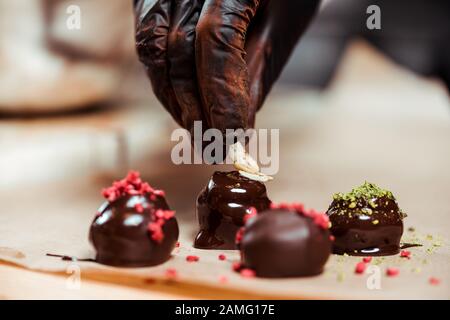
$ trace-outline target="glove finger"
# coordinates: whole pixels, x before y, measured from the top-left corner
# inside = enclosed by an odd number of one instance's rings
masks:
[[[244,49],[247,29],[258,8],[259,0],[206,0],[202,10],[196,30],[196,39],[195,48],[197,72],[197,76],[201,94],[202,104],[210,126],[223,132],[227,129],[248,128],[248,109],[250,101],[247,64],[244,59],[245,55]]]
[[[194,121],[200,121],[204,120],[197,81],[195,63],[195,30],[204,1],[205,0],[180,0],[173,3],[171,23],[168,40],[168,59],[170,63],[169,77],[181,110],[181,117],[184,127],[192,133],[193,129]],[[207,124],[205,120],[202,126],[206,129]]]
[[[153,91],[158,99],[177,122],[179,125],[183,126],[181,118],[181,110],[174,91],[169,79],[169,72],[167,52],[167,48],[170,20],[171,0],[141,0],[134,3],[135,14],[136,18],[136,48],[140,60],[145,66],[152,85]]]

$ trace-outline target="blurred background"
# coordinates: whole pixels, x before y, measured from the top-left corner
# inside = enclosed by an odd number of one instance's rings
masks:
[[[288,177],[290,168],[302,166],[298,178],[312,194],[316,188],[334,192],[329,181],[342,181],[354,175],[356,184],[369,177],[390,183],[402,175],[419,174],[431,182],[435,178],[448,187],[449,139],[449,103],[448,96],[450,65],[450,1],[400,0],[393,1],[329,0],[323,2],[319,13],[298,46],[257,120],[257,127],[280,128],[282,149],[279,185]],[[138,62],[134,49],[132,0],[0,0],[0,190],[96,175],[119,176],[132,167],[156,176],[156,182],[167,184],[165,176],[198,176],[196,193],[212,168],[176,168],[170,164],[170,132],[176,126],[154,97],[142,66]],[[381,8],[381,30],[370,30],[366,27],[367,7],[375,3]],[[69,5],[77,5],[81,10],[81,29],[69,30],[66,25]],[[340,184],[347,189],[351,187],[348,182]]]

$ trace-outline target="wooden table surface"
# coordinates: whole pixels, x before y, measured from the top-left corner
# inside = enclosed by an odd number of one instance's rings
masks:
[[[168,282],[147,283],[138,281],[132,281],[128,278],[112,277],[106,277],[99,274],[83,278],[80,287],[73,288],[68,283],[70,275],[63,273],[36,272],[8,263],[0,262],[0,299],[98,299],[163,300],[181,299],[185,300],[196,299],[276,299],[276,296],[251,294],[233,290],[216,290],[212,292],[210,288],[205,286]]]

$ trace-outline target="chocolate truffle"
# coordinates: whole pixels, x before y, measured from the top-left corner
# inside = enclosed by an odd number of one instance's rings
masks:
[[[313,210],[307,211],[300,205],[282,206],[273,206],[273,209],[259,213],[255,218],[251,218],[242,230],[239,246],[241,251],[242,267],[254,270],[255,274],[260,277],[276,278],[283,277],[300,277],[317,275],[321,273],[331,253],[332,245],[330,238],[328,217],[323,213],[318,213]]]
[[[401,211],[394,196],[390,191],[384,190],[371,183],[365,182],[363,185],[346,194],[339,193],[334,195],[334,199],[327,212],[331,222],[331,232],[335,238],[333,248],[333,252],[337,254],[362,255],[393,255],[398,253],[400,249],[400,241],[403,231],[403,219],[406,215]]]
[[[96,250],[96,261],[103,264],[124,267],[140,267],[157,265],[163,263],[169,259],[177,241],[179,232],[177,222],[165,199],[164,191],[154,189],[147,183],[142,181],[137,172],[130,172],[125,179],[114,182],[113,186],[103,190],[103,194],[108,201],[100,208],[90,228],[90,240]]]
[[[215,172],[211,178],[207,186],[202,190],[197,199],[197,208],[196,212],[200,227],[200,230],[196,237],[194,244],[195,248],[208,249],[236,249],[235,244],[235,237],[238,229],[244,225],[244,217],[254,211],[261,211],[269,208],[270,202],[266,193],[266,188],[264,184],[258,181],[251,180],[242,176],[236,171],[230,172]]]

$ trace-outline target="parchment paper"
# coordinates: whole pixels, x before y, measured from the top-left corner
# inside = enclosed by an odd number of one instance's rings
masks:
[[[165,271],[169,268],[176,268],[178,275],[174,281],[210,286],[212,299],[216,288],[228,288],[274,298],[380,298],[384,299],[425,298],[449,299],[450,263],[448,232],[450,217],[450,151],[449,144],[450,130],[449,103],[444,90],[400,70],[388,63],[378,63],[374,69],[370,82],[361,81],[359,56],[352,56],[352,66],[341,71],[335,86],[325,95],[296,93],[279,89],[269,100],[258,120],[261,128],[280,127],[280,170],[274,181],[268,184],[269,197],[274,201],[302,201],[308,206],[325,211],[334,192],[347,191],[367,180],[392,190],[406,214],[404,241],[419,241],[423,247],[411,248],[412,258],[406,259],[395,256],[372,260],[372,265],[379,266],[381,289],[370,289],[371,274],[354,275],[354,268],[360,257],[331,256],[324,273],[318,277],[270,280],[243,278],[231,270],[231,264],[238,260],[238,251],[197,250],[192,248],[192,241],[197,229],[194,213],[195,198],[213,171],[224,168],[196,166],[175,166],[170,163],[170,141],[158,154],[136,160],[132,165],[143,172],[144,178],[156,187],[165,189],[172,208],[176,210],[181,230],[181,248],[175,249],[172,260],[158,267],[133,269],[112,268],[89,262],[72,262],[46,257],[46,253],[61,254],[82,258],[93,257],[94,253],[88,242],[88,230],[95,213],[103,200],[98,191],[119,176],[94,174],[26,187],[2,188],[0,194],[0,259],[31,269],[51,272],[64,271],[74,263],[81,268],[81,275],[106,275],[110,278],[117,276],[150,283],[149,279],[166,279]],[[400,275],[396,277],[385,276],[386,267],[400,268]],[[189,253],[200,256],[199,262],[189,263],[184,259]],[[387,89],[382,76],[387,74],[396,80]],[[440,278],[440,285],[430,285],[429,277]],[[221,252],[227,255],[227,261],[219,261],[218,256]],[[228,279],[226,284],[218,280],[224,276]],[[415,232],[408,231],[408,227],[415,227]]]

